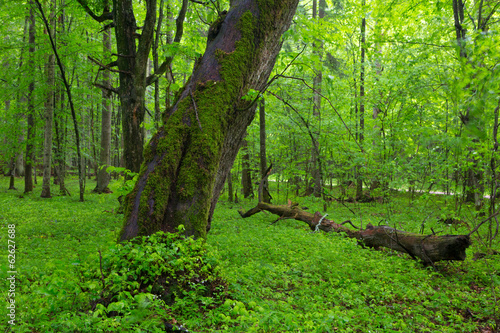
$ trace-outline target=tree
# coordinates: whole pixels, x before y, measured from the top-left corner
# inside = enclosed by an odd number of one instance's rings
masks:
[[[312,173],[314,185],[313,188],[313,192],[314,196],[319,197],[323,194],[323,172],[322,168],[319,143],[321,120],[321,90],[323,73],[322,72],[323,46],[323,40],[318,40],[313,43],[314,53],[317,54],[320,62],[320,68],[316,70],[313,80],[313,115],[317,117],[319,120],[318,130],[313,141],[312,158],[313,169]],[[324,19],[326,6],[326,0],[319,0],[319,11],[318,8],[318,0],[313,0],[313,11],[312,16],[313,20],[320,22]]]
[[[55,54],[49,53],[46,65],[46,74],[47,78],[46,85],[46,95],[44,119],[45,120],[44,133],[43,171],[43,180],[41,196],[43,198],[51,198],[50,184],[52,157],[52,141],[53,129],[54,98],[55,78]],[[46,32],[49,36],[53,31],[55,34],[55,1],[51,1],[50,20],[50,26],[46,30]]]
[[[253,197],[254,195],[253,190],[252,177],[249,148],[248,145],[248,140],[244,139],[241,146],[242,154],[243,152],[242,159],[241,182],[243,194],[243,198]]]
[[[360,87],[359,94],[360,98],[359,117],[359,122],[358,141],[361,147],[362,147],[364,139],[364,126],[365,104],[365,68],[366,30],[366,18],[364,12],[361,24],[361,42],[360,40],[361,53],[360,66],[361,64],[360,73]],[[357,169],[356,198],[361,198],[363,195],[363,177],[360,172],[361,168],[358,164]],[[365,8],[365,0],[363,0],[362,7],[363,11]]]
[[[212,214],[228,173],[233,163],[244,136],[245,131],[254,116],[256,103],[242,98],[251,89],[260,91],[264,89],[282,43],[281,36],[289,26],[299,0],[270,1],[264,0],[235,0],[227,13],[214,22],[209,29],[206,52],[195,66],[191,76],[166,116],[165,123],[149,142],[145,151],[143,164],[134,190],[126,196],[124,207],[125,223],[120,236],[121,241],[139,235],[150,234],[159,230],[174,231],[180,224],[184,225],[186,234],[204,238],[209,227]]]
[[[94,192],[101,193],[110,191],[108,187],[110,179],[110,175],[106,170],[107,167],[111,165],[111,97],[111,91],[102,88],[101,106],[102,112],[101,135],[100,160],[100,165],[97,176],[97,183]],[[111,54],[111,32],[109,28],[103,32],[103,51]],[[106,86],[111,86],[110,71],[105,71],[103,75],[103,84]]]
[[[25,170],[25,188],[24,192],[28,193],[33,191],[33,181],[32,174],[33,176],[34,152],[34,145],[33,145],[36,127],[35,128],[33,92],[34,94],[34,78],[32,78],[29,83],[28,89],[27,104],[28,109],[27,112],[27,136],[26,147]],[[36,31],[35,28],[35,17],[33,11],[33,4],[30,0],[28,38],[29,47],[28,64],[31,72],[34,72],[34,64],[35,40]]]
[[[138,27],[136,19],[132,0],[113,1],[113,9],[105,7],[103,12],[99,17],[92,11],[85,0],[78,0],[87,13],[98,22],[113,20],[115,31],[117,54],[117,60],[103,67],[119,73],[119,88],[114,88],[110,86],[98,85],[103,88],[118,94],[121,104],[121,114],[124,145],[125,167],[133,172],[139,172],[143,158],[144,130],[142,126],[145,115],[145,95],[146,87],[154,83],[166,70],[174,58],[168,56],[163,63],[158,67],[158,71],[148,76],[148,58],[153,43],[156,18],[157,0],[145,0],[146,12],[142,27]],[[184,0],[176,22],[177,29],[174,42],[179,42],[183,33],[183,24],[188,5],[188,0]],[[112,68],[118,66],[118,71]]]
[[[39,0],[35,0],[35,2],[41,15],[44,25],[48,33],[48,35],[53,54],[59,68],[60,75],[66,91],[73,121],[75,135],[77,156],[77,162],[79,178],[79,198],[82,203],[84,200],[84,191],[85,187],[84,182],[84,176],[82,168],[82,156],[80,148],[80,138],[78,125],[71,92],[71,88],[66,77],[66,72],[58,53],[54,38],[51,32],[51,30],[55,32],[55,20],[54,23],[48,21],[45,15],[41,4]],[[42,189],[42,197],[44,197],[44,193],[45,185]],[[45,181],[45,167],[44,169],[44,183]],[[50,197],[50,189],[49,187],[48,197]],[[54,8],[52,12],[56,11],[54,2]],[[44,145],[44,157],[46,147]],[[50,177],[50,167],[49,169],[49,179]],[[51,29],[51,24],[54,28],[54,29]],[[46,142],[47,138],[45,138]]]
[[[266,141],[266,123],[265,100],[266,99],[262,98],[259,105],[259,116],[260,148],[259,152],[260,168],[260,173],[262,184],[259,188],[259,201],[270,203],[271,201],[271,196],[269,192],[269,186],[267,178],[268,169],[267,164]]]

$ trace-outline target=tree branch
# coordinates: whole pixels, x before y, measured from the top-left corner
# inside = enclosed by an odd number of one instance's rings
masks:
[[[176,20],[176,33],[174,38],[173,43],[180,43],[183,33],[183,25],[188,7],[189,0],[182,0],[182,6],[179,12],[178,16]],[[174,56],[168,56],[158,69],[158,71],[147,77],[146,82],[147,87],[152,84],[162,75],[163,75],[170,66],[173,60]]]
[[[88,59],[101,67],[100,68],[99,70],[104,70],[104,69],[108,70],[112,72],[119,73],[131,74],[130,72],[121,70],[114,69],[110,68],[113,67],[117,66],[117,61],[114,61],[106,65],[102,63],[90,56],[88,56]]]
[[[118,89],[110,86],[106,86],[96,82],[95,82],[92,84],[96,87],[112,92],[116,94],[120,94],[119,93]]]
[[[82,6],[86,13],[92,17],[92,18],[98,22],[103,22],[107,20],[113,20],[113,16],[112,12],[104,12],[99,16],[96,15],[89,7],[86,0],[77,0],[78,3]]]

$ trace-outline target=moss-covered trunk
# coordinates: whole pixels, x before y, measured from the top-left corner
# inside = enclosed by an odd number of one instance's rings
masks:
[[[185,225],[186,234],[204,237],[210,226],[209,221],[228,172],[233,163],[246,129],[254,117],[255,106],[241,98],[251,89],[260,90],[267,81],[281,46],[281,35],[288,28],[299,0],[240,0],[234,2],[227,14],[211,26],[205,54],[198,62],[190,79],[165,117],[164,125],[153,137],[146,147],[138,181],[134,189],[127,197],[125,203],[125,224],[119,239],[123,240],[160,231],[174,231],[179,224]]]

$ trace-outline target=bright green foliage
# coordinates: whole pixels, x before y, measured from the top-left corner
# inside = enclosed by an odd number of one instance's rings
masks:
[[[200,312],[215,311],[224,301],[227,296],[227,286],[222,278],[217,258],[206,250],[203,241],[185,237],[178,233],[170,234],[160,233],[121,244],[113,244],[113,235],[121,216],[102,212],[102,207],[116,206],[115,195],[89,197],[88,201],[66,215],[61,205],[68,204],[68,197],[56,197],[47,203],[31,195],[26,197],[25,211],[37,206],[42,220],[36,221],[32,219],[25,222],[15,209],[7,209],[12,200],[22,200],[13,196],[4,196],[1,203],[5,220],[16,225],[17,271],[21,273],[17,277],[16,303],[17,309],[17,332],[29,332],[36,330],[59,332],[95,332],[162,331],[165,323],[171,323],[181,312],[184,320],[198,317]],[[43,216],[49,216],[53,213],[52,209],[60,210],[59,219],[44,223]],[[6,258],[2,257],[2,280],[6,278]],[[2,307],[2,325],[7,317],[6,308]],[[98,212],[89,209],[93,206],[101,206]]]
[[[36,192],[21,199],[14,191],[0,192],[0,241],[5,249],[6,224],[16,224],[17,318],[15,332],[162,332],[165,322],[181,325],[194,332],[468,332],[492,329],[500,306],[495,296],[500,293],[499,262],[494,254],[474,238],[465,262],[439,263],[434,267],[424,267],[401,253],[363,249],[355,241],[336,234],[314,233],[302,222],[285,219],[270,225],[275,218],[263,213],[241,220],[236,210],[253,206],[255,202],[245,201],[237,206],[221,200],[205,243],[175,234],[157,234],[118,245],[113,242],[121,224],[121,215],[112,215],[121,181],[110,185],[115,193],[106,195],[86,194],[88,200],[81,204],[71,197],[55,197],[49,200],[41,200]],[[417,197],[411,206],[407,195],[394,193],[392,201],[381,204],[348,204],[355,214],[339,203],[330,203],[328,218],[338,221],[351,219],[355,225],[381,223],[418,233],[424,220],[426,234],[432,229],[439,234],[465,234],[475,222],[453,211],[453,200],[426,195]],[[322,211],[321,200],[314,198],[292,198],[309,207],[309,211]],[[446,225],[436,219],[452,213],[464,220],[461,225]],[[7,250],[0,253],[1,280],[5,281],[7,269]],[[6,325],[6,306],[1,306],[0,323]],[[76,191],[77,180],[71,180],[68,184],[70,192]],[[274,198],[280,203],[285,201],[285,191]],[[473,260],[475,252],[485,252],[484,258]],[[271,192],[276,194],[276,182],[271,182]],[[0,184],[4,190],[8,183],[5,177]],[[497,243],[492,250],[500,251]]]

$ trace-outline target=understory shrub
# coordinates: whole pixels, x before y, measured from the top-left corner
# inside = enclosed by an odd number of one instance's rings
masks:
[[[169,233],[159,232],[150,236],[138,237],[130,241],[116,245],[84,262],[75,263],[76,273],[72,275],[59,271],[51,277],[45,276],[45,281],[33,282],[32,289],[38,297],[37,304],[30,315],[23,316],[33,324],[21,325],[29,332],[35,329],[47,332],[122,332],[126,331],[143,332],[165,332],[165,329],[174,330],[182,327],[181,321],[209,312],[224,304],[227,297],[227,285],[221,275],[217,258],[207,250],[202,239],[195,240],[191,237],[187,238],[182,234],[182,226],[178,233]],[[57,304],[56,308],[49,304]],[[56,274],[68,275],[62,277]]]

